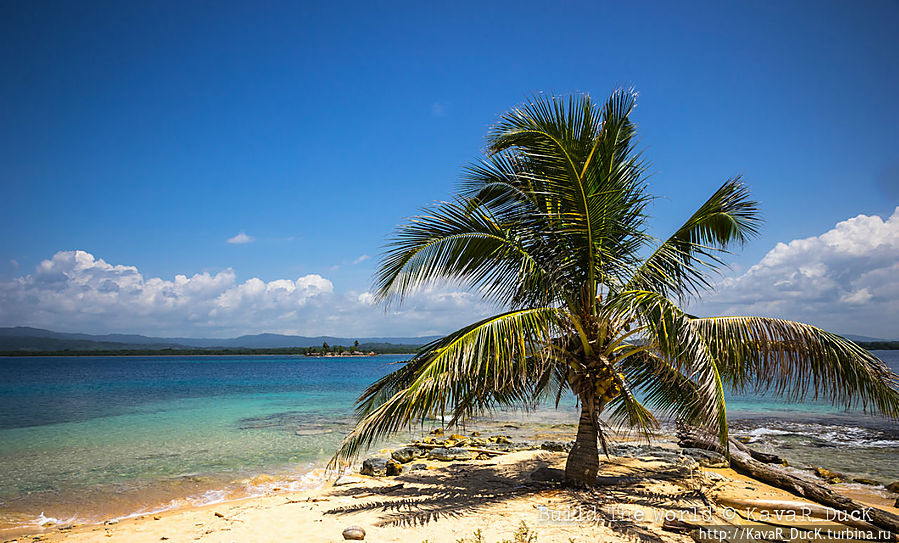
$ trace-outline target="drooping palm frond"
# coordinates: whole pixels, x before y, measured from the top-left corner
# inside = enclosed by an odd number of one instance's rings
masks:
[[[482,412],[496,405],[520,405],[526,408],[535,398],[534,383],[553,353],[544,348],[564,325],[564,314],[551,307],[508,312],[483,320],[429,344],[404,366],[370,386],[357,402],[357,426],[344,440],[331,462],[348,459],[374,442],[429,417],[440,416],[446,409],[451,412],[454,420]]]
[[[548,300],[556,301],[564,297],[559,294],[575,291],[579,288],[578,280],[584,273],[582,262],[570,256],[577,250],[578,240],[567,235],[570,231],[569,224],[562,213],[562,206],[552,191],[543,186],[522,157],[508,153],[499,153],[491,156],[481,163],[469,166],[461,188],[462,196],[472,208],[479,207],[501,224],[512,225],[515,237],[539,265],[540,277],[531,276],[540,283],[521,289],[516,297],[506,300],[511,307],[523,307],[547,304]]]
[[[631,355],[620,362],[619,368],[634,391],[643,399],[643,403],[653,408],[662,415],[674,418],[693,425],[701,424],[706,410],[703,405],[704,401],[695,381],[691,380],[673,365],[657,354],[648,350]]]
[[[725,447],[727,442],[728,428],[724,384],[718,362],[707,340],[693,325],[690,317],[675,304],[657,292],[632,290],[619,293],[609,300],[608,307],[628,315],[640,324],[644,337],[654,353],[694,383],[699,402],[694,404],[694,418],[709,430],[713,429]]]
[[[757,234],[759,221],[757,205],[750,197],[748,190],[737,177],[726,182],[671,236],[660,245],[649,258],[644,261],[625,286],[624,290],[648,290],[657,292],[665,296],[684,299],[687,294],[696,295],[710,287],[709,274],[724,264],[717,255],[733,244],[745,242],[748,238]]]
[[[860,404],[863,409],[899,419],[899,379],[881,360],[849,340],[807,324],[774,318],[732,316],[692,319],[692,326],[705,338],[726,382],[736,390],[752,389],[769,391],[796,400],[809,396],[826,398],[834,403],[850,407]]]
[[[658,427],[658,422],[656,418],[644,404],[637,397],[635,391],[626,380],[617,376],[616,380],[621,388],[621,393],[607,405],[608,416],[611,422],[618,425],[619,429],[634,429],[648,439]]]

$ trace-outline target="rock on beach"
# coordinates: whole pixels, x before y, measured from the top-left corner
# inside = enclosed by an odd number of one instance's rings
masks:
[[[363,475],[367,475],[375,477],[392,476],[399,475],[402,471],[402,467],[400,463],[393,459],[377,458],[366,459],[363,463],[360,473]]]
[[[473,457],[472,453],[462,448],[450,447],[439,447],[431,450],[428,454],[427,458],[432,460],[447,461],[458,461],[471,460]]]
[[[365,540],[365,530],[358,526],[349,526],[343,530],[342,535],[345,540]]]

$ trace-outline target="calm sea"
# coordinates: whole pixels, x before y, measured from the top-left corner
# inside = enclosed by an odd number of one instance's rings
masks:
[[[56,523],[91,522],[263,493],[274,488],[301,488],[321,484],[324,464],[350,426],[353,402],[367,385],[396,367],[390,363],[406,360],[407,356],[320,358],[272,356],[201,357],[104,357],[0,358],[0,530],[52,521]],[[775,448],[793,462],[810,462],[890,481],[899,479],[899,426],[894,422],[842,411],[823,402],[792,405],[762,397],[734,397],[727,403],[734,431],[748,435],[762,448]],[[568,401],[557,410],[543,408],[529,418],[537,426],[571,431],[577,418],[573,402]],[[877,355],[899,372],[899,351],[877,351]]]

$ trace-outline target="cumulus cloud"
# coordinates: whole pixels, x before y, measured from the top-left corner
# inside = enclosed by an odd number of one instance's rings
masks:
[[[839,333],[857,334],[899,340],[899,206],[887,220],[877,216],[860,215],[839,223],[832,229],[820,235],[778,244],[763,259],[740,276],[724,280],[715,292],[694,309],[707,314],[754,314],[800,320]]]
[[[304,335],[371,336],[414,336],[448,332],[489,313],[490,309],[471,293],[437,289],[423,289],[409,297],[402,306],[389,312],[374,304],[372,294],[365,292],[336,293],[331,280],[313,273],[294,279],[278,279],[267,282],[255,277],[239,283],[235,270],[227,269],[214,273],[204,272],[191,275],[176,275],[171,279],[143,276],[135,266],[113,265],[84,251],[62,251],[41,262],[31,274],[0,282],[0,326],[27,325],[59,330],[94,333],[121,332],[176,336],[201,336],[224,337],[253,333],[270,332]]]
[[[255,238],[246,234],[245,232],[241,232],[236,235],[228,239],[227,238],[227,243],[234,244],[246,244],[255,241]]]

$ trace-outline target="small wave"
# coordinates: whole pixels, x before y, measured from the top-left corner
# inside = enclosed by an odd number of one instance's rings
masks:
[[[196,506],[208,505],[225,502],[231,493],[227,490],[221,489],[216,490],[209,490],[198,496],[191,496],[186,499],[190,504]]]
[[[795,436],[820,443],[853,447],[871,447],[875,448],[894,447],[899,446],[899,441],[888,433],[878,430],[849,425],[833,425],[814,423],[804,423],[785,421],[778,421],[737,432],[748,437],[751,442],[768,441],[777,441],[776,436]]]
[[[328,480],[333,477],[333,472],[324,468],[313,468],[310,464],[305,472],[297,478],[277,479],[263,474],[247,481],[244,481],[246,494],[249,496],[257,496],[277,491],[288,491],[292,492],[316,489],[321,487]]]
[[[895,447],[899,448],[899,440],[877,440],[869,443],[865,446],[874,447]]]
[[[51,517],[45,516],[44,512],[42,511],[39,516],[35,518],[32,524],[37,526],[42,527],[50,525],[69,524],[73,523],[76,519],[73,517],[63,520],[55,517]]]
[[[196,507],[221,503],[252,497],[256,497],[280,491],[293,492],[316,489],[322,486],[329,480],[334,478],[334,472],[309,463],[295,477],[291,474],[277,478],[263,474],[248,480],[238,481],[220,488],[210,489],[198,494],[173,499],[159,506],[143,508],[127,514],[104,519],[115,522],[181,509],[187,507]],[[75,517],[63,519],[45,515],[43,510],[40,515],[27,522],[23,527],[38,527],[45,528],[50,526],[72,524],[95,524],[104,522],[102,518],[90,519],[80,519]],[[183,474],[188,477],[201,477],[196,474]]]
[[[747,435],[754,437],[760,437],[768,435],[788,435],[794,433],[789,431],[781,430],[773,428],[761,427],[750,431],[746,432]]]

